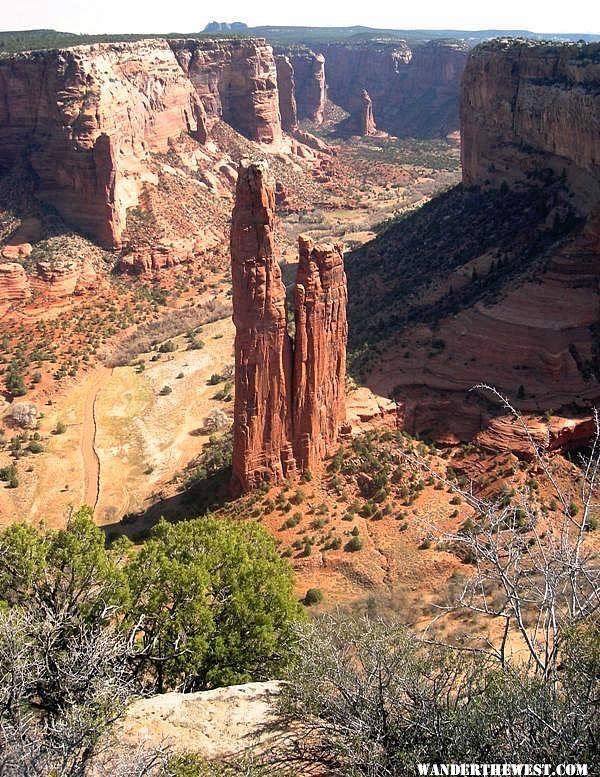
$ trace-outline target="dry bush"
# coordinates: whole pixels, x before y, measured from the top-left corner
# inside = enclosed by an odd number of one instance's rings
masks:
[[[206,303],[181,310],[171,310],[159,320],[146,323],[139,326],[132,334],[127,337],[109,354],[105,356],[105,362],[108,367],[126,366],[141,353],[146,353],[160,343],[201,326],[224,318],[232,314],[231,304],[215,300],[211,300]]]

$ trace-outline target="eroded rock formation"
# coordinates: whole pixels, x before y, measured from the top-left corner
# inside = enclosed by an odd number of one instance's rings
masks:
[[[29,52],[0,61],[0,167],[9,167],[20,157],[30,165],[38,178],[37,196],[57,209],[65,219],[91,235],[97,242],[108,248],[119,247],[125,223],[127,207],[136,204],[140,181],[145,175],[139,164],[150,151],[166,151],[168,138],[184,132],[196,133],[200,139],[205,138],[204,111],[192,85],[182,72],[168,42],[154,40],[132,43],[99,44],[61,50]]]
[[[221,119],[252,140],[276,145],[282,138],[275,62],[271,47],[262,40],[151,40],[128,43],[97,44],[58,50],[26,52],[0,60],[0,170],[9,169],[18,161],[31,168],[37,179],[36,196],[56,208],[65,219],[105,248],[114,249],[121,247],[129,207],[137,206],[145,184],[155,185],[159,182],[150,162],[150,153],[168,153],[173,142],[187,134],[204,144],[216,122]],[[287,95],[291,114],[285,118],[293,129],[293,73]],[[9,259],[24,255],[15,247],[8,250]]]
[[[231,230],[232,285],[233,291],[233,318],[236,329],[235,346],[235,391],[233,461],[233,491],[238,492],[248,491],[264,480],[277,482],[295,471],[295,462],[292,450],[292,344],[287,330],[285,291],[278,262],[274,254],[273,231],[275,207],[274,188],[265,162],[253,164],[243,159],[239,168]]]
[[[277,73],[277,77],[279,97],[279,107],[281,119],[281,125],[283,130],[289,133],[294,132],[297,128],[298,119],[297,112],[297,106],[295,94],[295,81],[294,70],[291,61],[287,56],[280,54],[275,57]]]
[[[294,50],[288,54],[293,67],[295,83],[295,93],[299,119],[308,119],[318,124],[323,123],[326,95],[325,57],[310,50],[299,52]]]
[[[14,262],[4,262],[0,261],[0,312],[4,312],[4,310],[12,304],[26,301],[31,295],[31,290],[28,278],[24,268],[21,264]]]
[[[209,131],[216,121],[221,118],[241,133],[252,140],[265,143],[275,143],[281,140],[281,126],[276,67],[272,49],[263,39],[244,39],[227,40],[174,40],[170,42],[178,62],[197,92],[206,113]]]
[[[315,468],[323,458],[334,451],[340,426],[345,419],[345,374],[347,329],[346,318],[346,283],[341,245],[315,245],[307,237],[299,240],[300,258],[295,291],[296,313],[295,347],[288,334],[285,301],[285,289],[274,252],[273,231],[275,204],[275,189],[265,162],[253,163],[243,160],[239,169],[231,231],[233,318],[236,329],[235,350],[235,381],[233,489],[236,493],[250,490],[262,481],[277,482],[299,470]]]
[[[345,418],[345,387],[347,328],[346,313],[347,293],[342,244],[314,244],[310,238],[300,236],[299,241],[299,262],[295,287],[295,337],[293,383],[293,419],[294,447],[298,469],[303,470],[315,469],[325,457],[333,454],[337,446],[338,431]]]
[[[362,106],[361,127],[361,134],[364,136],[370,136],[376,134],[376,126],[373,113],[372,101],[366,89],[363,89],[361,95]]]

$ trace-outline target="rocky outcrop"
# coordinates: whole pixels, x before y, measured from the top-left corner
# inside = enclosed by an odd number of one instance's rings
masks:
[[[276,745],[283,732],[289,738],[288,723],[278,714],[277,703],[282,690],[281,682],[271,681],[231,686],[193,693],[166,693],[133,702],[116,728],[117,741],[125,748],[134,748],[141,743],[150,748],[161,748],[166,742],[175,752],[198,753],[208,759],[225,759],[241,755],[254,747],[258,753]]]
[[[21,264],[14,262],[4,262],[0,261],[0,313],[13,304],[23,302],[29,299],[31,295],[31,290],[28,278],[24,268]]]
[[[235,399],[233,433],[233,492],[247,492],[263,481],[278,482],[300,470],[314,469],[324,457],[334,451],[340,426],[345,419],[346,312],[346,284],[341,245],[315,245],[307,238],[300,238],[300,260],[295,290],[296,316],[295,347],[288,335],[284,287],[275,254],[273,229],[275,202],[275,189],[265,162],[252,163],[242,159],[239,169],[231,231],[233,318],[236,330],[235,347]]]
[[[277,482],[295,471],[295,462],[292,450],[292,344],[287,330],[285,291],[274,249],[273,229],[275,208],[274,188],[265,162],[252,164],[243,159],[239,168],[231,230],[231,249],[233,304],[233,319],[236,330],[235,345],[235,389],[233,459],[233,490],[238,493],[250,490],[264,480]]]
[[[295,84],[295,94],[297,105],[298,119],[308,119],[318,124],[323,123],[326,95],[325,57],[321,54],[308,50],[297,51],[293,50],[288,55],[293,67]]]
[[[480,45],[471,52],[464,75],[461,103],[463,179],[465,183],[498,185],[524,179],[533,181],[549,170],[562,177],[574,197],[594,207],[600,203],[600,44],[557,44],[502,40]]]
[[[295,338],[293,384],[293,419],[294,447],[298,469],[303,470],[314,470],[324,458],[333,454],[337,446],[338,431],[345,418],[345,386],[347,331],[346,311],[347,295],[342,244],[314,244],[311,239],[301,236],[299,240],[299,262],[295,287]]]
[[[376,134],[376,126],[373,113],[372,101],[366,89],[363,89],[361,96],[362,105],[361,128],[361,132],[362,136],[370,136]]]
[[[279,108],[280,112],[282,129],[286,132],[291,133],[297,129],[298,118],[297,113],[297,107],[295,93],[295,83],[294,70],[291,61],[287,56],[279,54],[275,57],[279,97]]]
[[[41,238],[41,222],[36,218],[26,218],[21,223],[17,229],[11,234],[5,244],[0,250],[1,255],[5,258],[10,260],[23,259],[29,257],[33,249],[33,245]]]
[[[168,138],[186,132],[196,133],[201,140],[205,138],[204,111],[192,85],[182,72],[167,41],[150,40],[133,43],[98,44],[61,50],[29,52],[0,60],[0,167],[9,167],[20,157],[30,165],[38,179],[37,196],[55,207],[67,221],[77,226],[107,248],[119,247],[125,223],[127,207],[136,204],[140,181],[145,176],[141,164],[150,151],[167,151]]]
[[[525,418],[523,424],[510,415],[491,419],[487,428],[477,436],[477,442],[483,447],[489,450],[502,452],[509,451],[521,458],[532,459],[535,454],[534,445],[540,452],[557,451],[562,453],[583,448],[589,445],[595,433],[595,423],[592,417],[573,419],[558,416],[554,416],[547,420],[536,418]]]
[[[349,112],[354,131],[359,127],[363,109],[361,95],[364,88],[371,97],[379,128],[394,135],[420,137],[443,137],[459,128],[459,94],[460,78],[467,59],[467,47],[462,44],[432,42],[410,48],[403,40],[394,43],[328,44],[320,49],[325,58],[328,98]]]
[[[281,126],[276,66],[271,47],[262,39],[245,38],[228,40],[171,40],[171,45],[180,66],[193,85],[206,113],[209,132],[217,119],[222,119],[251,140],[269,144],[281,141]]]

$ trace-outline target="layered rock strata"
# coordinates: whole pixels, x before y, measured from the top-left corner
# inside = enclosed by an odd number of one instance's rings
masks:
[[[315,468],[324,457],[334,452],[339,429],[345,418],[345,375],[347,330],[346,317],[346,283],[341,245],[316,245],[306,238],[300,238],[300,260],[295,289],[296,317],[294,346],[287,331],[285,289],[274,253],[273,234],[275,191],[265,162],[253,163],[244,160],[240,163],[231,231],[233,318],[236,329],[235,348],[235,401],[234,416],[233,491],[238,493],[250,490],[263,481],[278,482],[300,470]]]
[[[347,326],[346,315],[347,293],[342,244],[314,244],[311,239],[301,236],[299,240],[299,262],[295,287],[295,338],[293,384],[293,420],[294,448],[298,467],[301,471],[315,469],[323,459],[335,452],[340,425],[345,419],[345,389]]]
[[[268,144],[280,142],[282,136],[277,83],[277,72],[272,49],[263,39],[193,40],[171,40],[171,45],[180,66],[193,85],[206,113],[209,131],[218,119],[222,119],[251,140]]]
[[[22,265],[15,262],[4,262],[0,261],[0,313],[4,312],[10,305],[23,302],[29,299],[31,295],[31,289],[27,275]]]
[[[89,234],[105,248],[119,247],[125,223],[127,207],[136,204],[140,181],[145,175],[140,165],[150,151],[166,151],[168,138],[184,132],[196,133],[200,139],[205,138],[204,111],[192,85],[182,72],[168,43],[164,41],[151,40],[132,43],[99,44],[62,50],[29,52],[0,61],[0,167],[10,167],[18,157],[31,166],[38,179],[37,196],[57,209],[65,219]]]

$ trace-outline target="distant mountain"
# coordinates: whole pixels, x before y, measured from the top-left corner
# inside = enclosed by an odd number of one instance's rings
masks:
[[[248,30],[248,25],[242,22],[231,22],[233,23],[211,21],[213,22],[208,23],[204,29],[204,33],[221,33],[232,32],[239,33]]]

